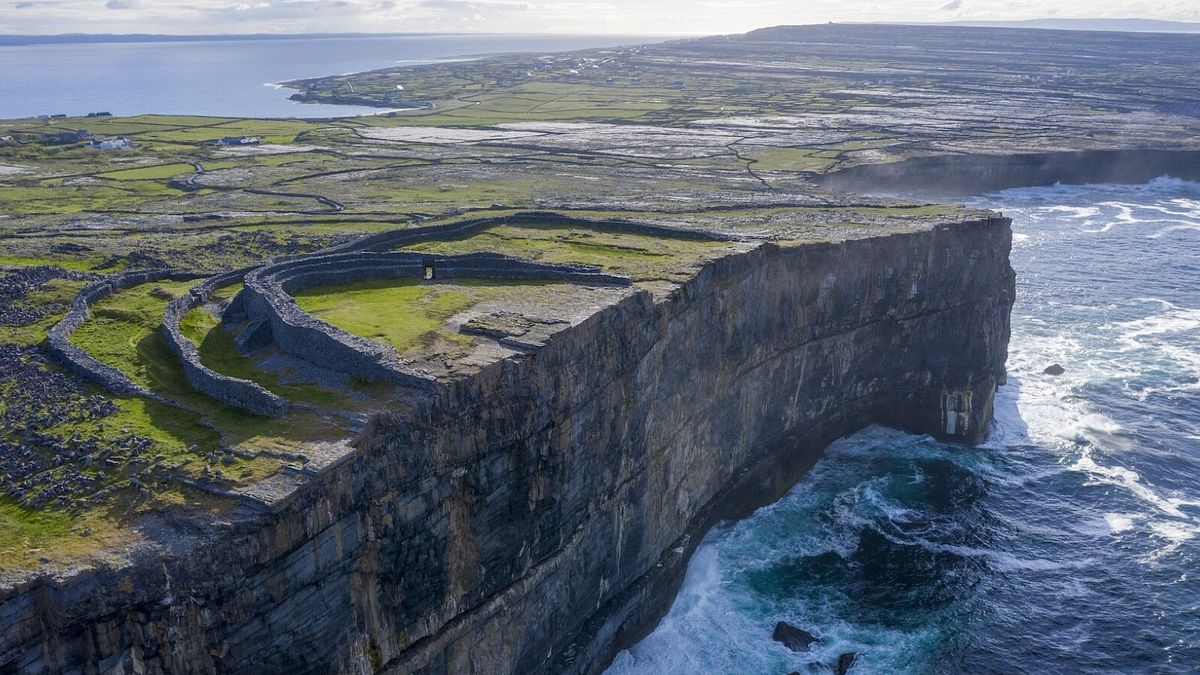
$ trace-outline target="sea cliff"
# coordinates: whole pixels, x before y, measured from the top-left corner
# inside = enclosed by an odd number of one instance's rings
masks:
[[[0,660],[19,672],[378,672],[471,673],[599,672],[619,649],[641,636],[667,607],[694,546],[712,524],[772,501],[793,485],[829,441],[867,424],[887,424],[970,444],[984,437],[996,386],[1003,380],[1015,278],[1007,260],[1012,239],[1007,219],[994,217],[836,242],[760,246],[710,262],[668,294],[634,293],[529,353],[502,360],[367,423],[351,453],[266,513],[233,517],[220,535],[207,534],[181,550],[109,569],[92,569],[58,581],[42,577],[0,591]]]

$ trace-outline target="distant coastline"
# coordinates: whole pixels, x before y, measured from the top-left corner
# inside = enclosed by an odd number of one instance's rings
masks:
[[[544,33],[507,33],[414,32],[410,33],[329,33],[237,34],[180,35],[158,34],[91,34],[75,33],[48,35],[0,35],[0,46],[27,46],[43,44],[86,44],[131,43],[214,42],[239,41],[277,41],[315,39],[366,39],[381,38],[432,37],[446,38],[457,37],[468,38],[472,37],[487,38],[491,37],[552,36]],[[573,37],[586,38],[611,37],[603,34],[575,36],[552,35],[556,38],[569,39]],[[652,40],[666,36],[646,34],[645,39]],[[635,36],[612,33],[612,37],[630,38]]]
[[[292,93],[279,85],[300,79],[473,58],[483,54],[550,53],[656,42],[653,36],[575,36],[455,34],[345,34],[253,36],[146,36],[124,35],[1,36],[0,45],[0,120],[60,114],[77,116],[104,110],[118,116],[154,114],[274,118],[329,118],[381,113],[379,106],[306,104],[287,99]]]
[[[1039,19],[1004,21],[973,21],[969,20],[949,22],[928,25],[943,25],[967,27],[1086,31],[1110,32],[1181,33],[1200,33],[1200,22],[1185,22],[1137,18],[1089,19],[1085,18],[1071,19],[1048,19]]]
[[[50,44],[159,43],[247,41],[278,41],[308,39],[354,39],[428,37],[479,37],[553,36],[558,38],[583,37],[589,38],[619,36],[623,38],[634,37],[630,34],[585,34],[573,35],[538,33],[403,32],[386,33],[334,32],[330,33],[273,33],[180,35],[176,34],[155,34],[69,33],[46,35],[0,35],[0,47]],[[1114,32],[1179,33],[1200,33],[1200,22],[1191,22],[1136,18],[1041,18],[1020,20],[963,20],[927,23],[915,22],[865,22],[875,24],[973,27]],[[656,33],[643,35],[647,41],[669,37],[699,37],[699,34],[679,34]]]

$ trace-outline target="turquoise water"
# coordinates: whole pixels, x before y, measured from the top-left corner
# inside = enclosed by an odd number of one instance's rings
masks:
[[[298,37],[294,39],[15,45],[0,45],[0,119],[55,114],[79,115],[102,111],[124,116],[147,113],[255,117],[329,117],[381,112],[378,108],[300,104],[287,99],[294,91],[272,86],[279,81],[334,75],[485,54],[521,52],[546,53],[656,41],[648,36],[458,35],[411,35],[401,36]]]
[[[610,673],[753,673],[824,672],[843,651],[861,655],[851,673],[1179,673],[1200,671],[1200,319],[1200,185],[1162,178],[1147,185],[1060,187],[1003,191],[974,200],[1013,217],[1018,288],[1009,361],[1010,383],[1000,389],[992,438],[983,448],[965,448],[876,427],[837,442],[804,480],[782,499],[745,520],[711,531],[691,562],[682,591],[654,633],[616,659]],[[804,628],[824,639],[812,654],[798,655],[771,641],[772,627],[780,619]],[[1056,361],[1067,369],[1059,378],[1041,372]]]

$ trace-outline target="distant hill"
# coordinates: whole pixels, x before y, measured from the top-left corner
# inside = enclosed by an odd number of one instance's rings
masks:
[[[1024,28],[1062,30],[1136,32],[1175,33],[1200,33],[1200,22],[1182,22],[1147,19],[1033,19],[1017,21],[966,21],[944,22],[935,25],[949,25],[979,27]]]

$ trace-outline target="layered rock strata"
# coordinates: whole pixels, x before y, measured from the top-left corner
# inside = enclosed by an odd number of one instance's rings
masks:
[[[786,247],[767,244],[708,263],[690,280],[663,297],[637,291],[579,324],[553,334],[539,350],[507,358],[453,382],[437,382],[403,414],[375,416],[358,436],[357,449],[263,515],[237,520],[177,551],[58,581],[42,578],[0,591],[0,664],[20,672],[371,672],[480,673],[599,672],[619,648],[636,640],[665,610],[693,547],[712,524],[773,500],[790,487],[830,440],[867,424],[883,423],[966,443],[983,438],[996,385],[1003,379],[1014,278],[1008,260],[1011,236],[1007,219],[993,218],[854,240]]]

